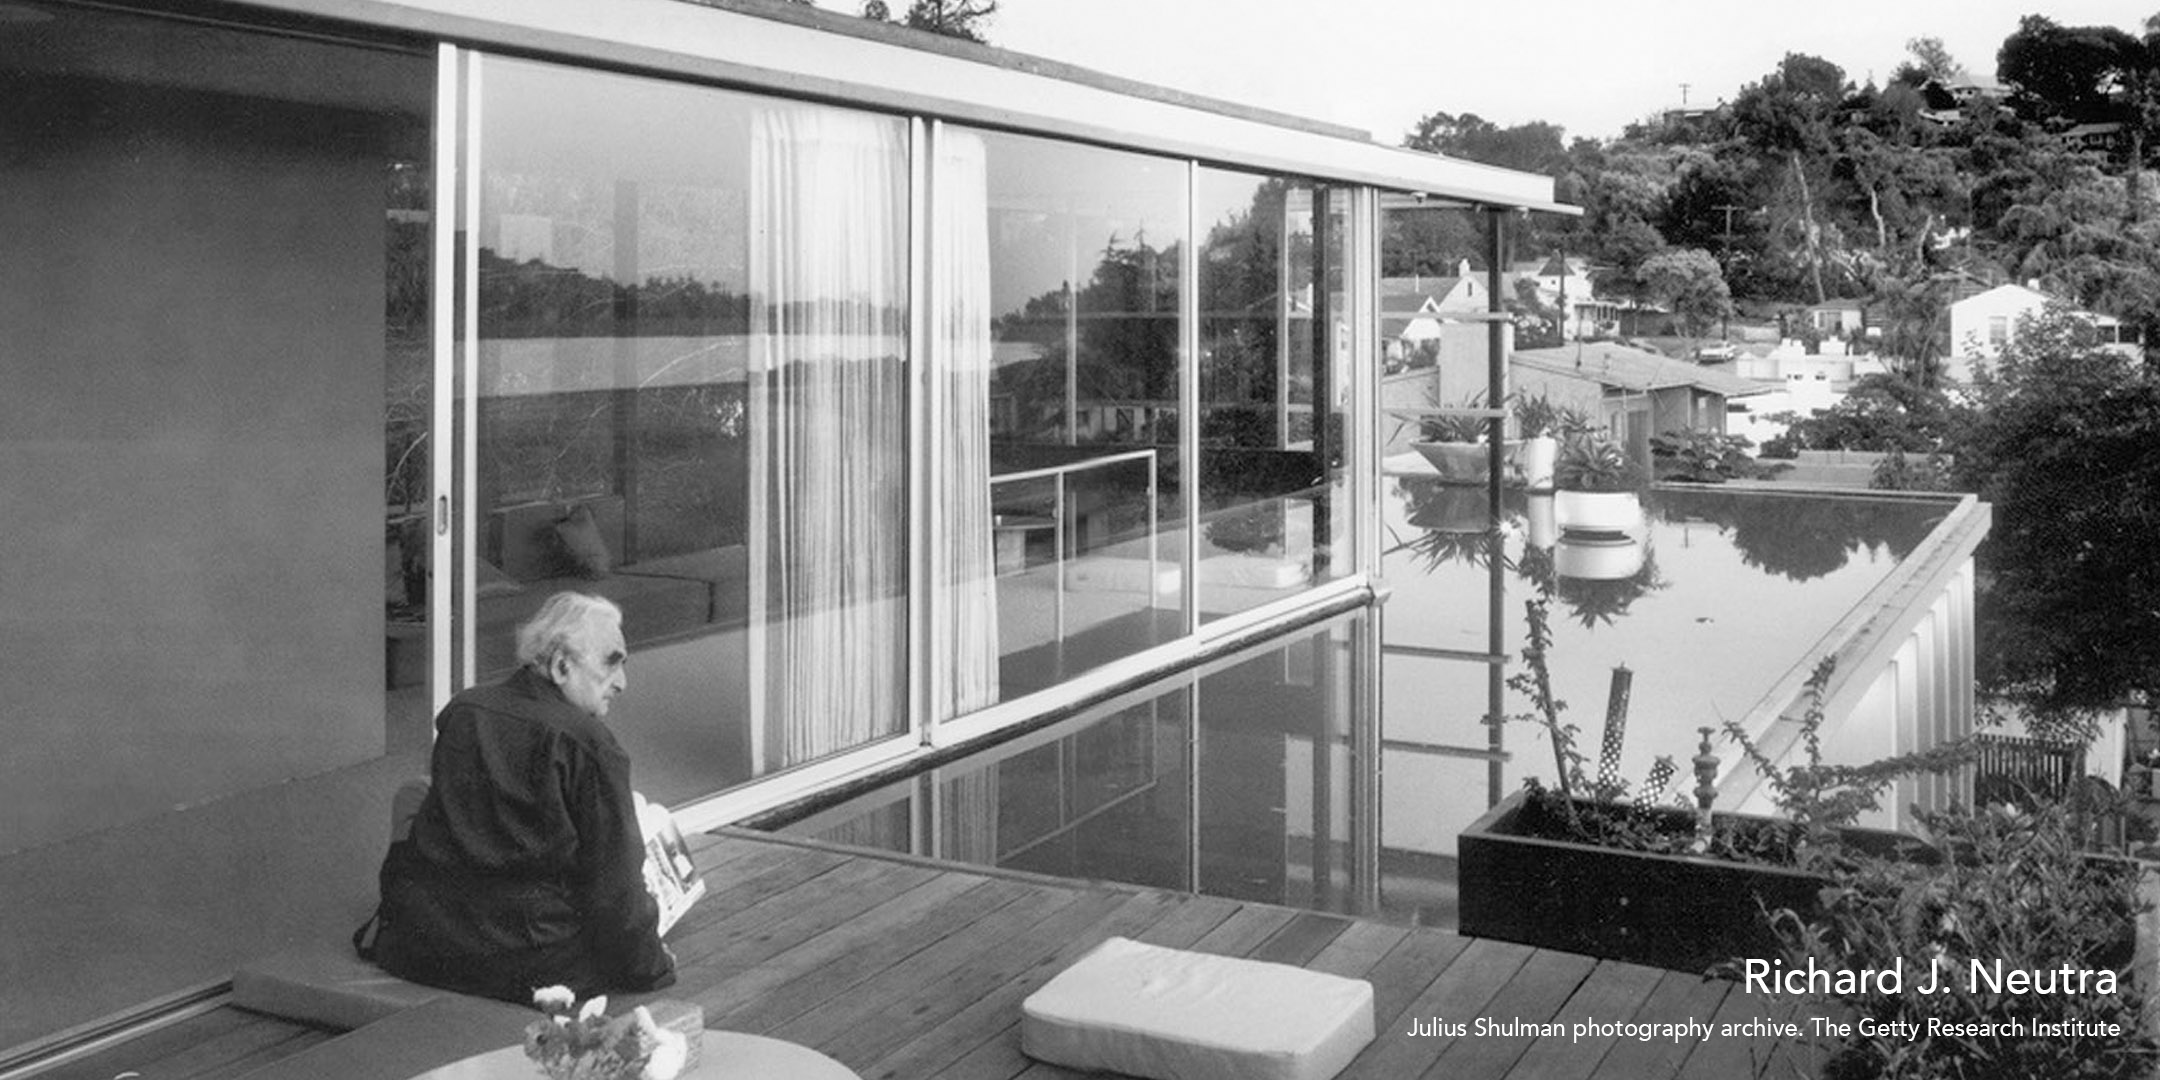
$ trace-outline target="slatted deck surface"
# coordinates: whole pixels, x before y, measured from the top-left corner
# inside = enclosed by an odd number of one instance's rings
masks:
[[[710,1026],[777,1036],[818,1048],[872,1080],[1057,1080],[1079,1074],[1030,1061],[1020,1053],[1016,1027],[1021,999],[1096,942],[1116,934],[1167,946],[1288,963],[1373,982],[1379,1035],[1343,1076],[1379,1080],[1419,1077],[1536,1078],[1791,1077],[1813,1075],[1816,1050],[1762,1039],[1652,1040],[1606,1037],[1410,1036],[1414,1022],[1709,1022],[1806,1019],[1791,1002],[1745,996],[1734,984],[1497,942],[1271,906],[934,864],[746,832],[728,831],[693,840],[712,891],[670,936],[682,975],[672,994],[701,1002]],[[144,1080],[222,1080],[322,1042],[328,1034],[226,1006],[64,1066],[48,1074],[67,1080],[107,1080],[131,1071]]]

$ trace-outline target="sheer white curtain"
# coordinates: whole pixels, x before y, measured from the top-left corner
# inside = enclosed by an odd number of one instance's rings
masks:
[[[750,589],[749,684],[758,771],[788,767],[900,732],[905,726],[906,407],[905,390],[907,220],[905,130],[889,119],[810,106],[788,106],[762,111],[754,126],[750,183],[752,323],[749,530]]]
[[[946,675],[934,712],[941,720],[985,707],[998,701],[999,637],[991,508],[989,386],[992,362],[989,230],[985,146],[978,136],[941,127],[937,133],[932,213],[933,247],[931,298],[935,306],[933,327],[945,370],[941,421],[937,431],[944,468],[946,543],[932,554],[934,578],[942,606],[933,660]]]

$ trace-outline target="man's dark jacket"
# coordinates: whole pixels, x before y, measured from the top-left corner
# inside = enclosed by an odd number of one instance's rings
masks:
[[[630,788],[628,758],[606,726],[566,701],[552,682],[527,667],[503,682],[458,693],[437,718],[429,788],[405,841],[394,843],[381,872],[381,920],[373,951],[382,968],[413,981],[529,1004],[534,988],[560,984],[579,994],[645,991],[673,983],[673,966],[657,935],[657,906],[643,882],[644,847]]]

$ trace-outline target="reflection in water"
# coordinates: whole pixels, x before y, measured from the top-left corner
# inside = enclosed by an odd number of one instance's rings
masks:
[[[1539,729],[1485,719],[1528,712],[1527,698],[1504,687],[1519,662],[1489,663],[1488,653],[1522,656],[1525,603],[1540,578],[1553,581],[1565,612],[1569,590],[1608,587],[1634,593],[1602,619],[1553,618],[1552,688],[1587,747],[1598,745],[1609,694],[1627,692],[1627,740],[1614,765],[1617,775],[1641,782],[1660,757],[1692,754],[1697,727],[1741,716],[1823,637],[1942,518],[1946,503],[1883,500],[1847,514],[1831,498],[1653,491],[1641,535],[1624,536],[1620,577],[1563,575],[1564,537],[1537,528],[1538,504],[1510,505],[1496,529],[1460,533],[1428,526],[1433,489],[1405,481],[1382,509],[1390,539],[1384,570],[1394,595],[1386,604],[1299,629],[1204,670],[1172,676],[1135,694],[793,824],[788,831],[973,863],[1300,906],[1411,924],[1453,926],[1455,835],[1494,801],[1533,775],[1549,778],[1554,756]],[[1791,512],[1813,521],[1809,507],[1856,529],[1837,542],[1844,561],[1801,584],[1737,542],[1739,516]],[[1369,680],[1378,680],[1379,716],[1361,710]],[[1773,511],[1750,511],[1749,498],[1790,503]],[[1502,549],[1497,563],[1479,554],[1488,541]]]

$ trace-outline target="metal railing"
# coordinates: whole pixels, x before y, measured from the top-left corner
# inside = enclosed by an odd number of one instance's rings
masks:
[[[1157,550],[1159,525],[1157,450],[1150,448],[1097,456],[1074,462],[991,475],[992,505],[996,506],[995,491],[1003,485],[1048,478],[1054,483],[1051,515],[1055,576],[1053,608],[1056,644],[1061,648],[1065,637],[1066,605],[1066,568],[1072,516],[1068,511],[1068,476],[1132,461],[1146,462],[1147,573],[1144,587],[1149,608],[1155,607],[1159,555]],[[993,528],[998,528],[997,515],[993,517]],[[1025,550],[1023,543],[1022,558],[1024,566]]]

